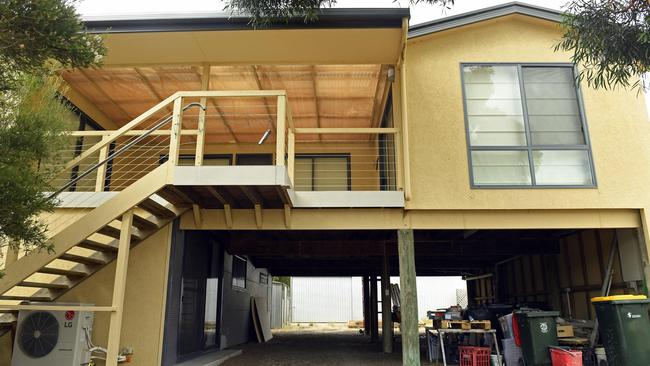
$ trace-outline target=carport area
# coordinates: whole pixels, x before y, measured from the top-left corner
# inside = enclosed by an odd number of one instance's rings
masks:
[[[383,354],[377,344],[370,343],[367,337],[355,329],[346,329],[339,327],[314,327],[303,329],[297,329],[293,328],[274,331],[274,338],[266,343],[248,343],[242,347],[242,354],[229,360],[222,365],[227,366],[240,366],[257,365],[261,366],[294,365],[353,366],[395,366],[402,365],[401,354],[397,352],[389,355]]]
[[[223,238],[228,253],[247,257],[256,268],[267,268],[272,276],[361,276],[369,283],[364,288],[364,334],[356,330],[275,330],[273,341],[263,344],[249,343],[243,347],[243,354],[225,365],[264,364],[402,365],[401,351],[424,359],[426,352],[422,324],[428,319],[407,319],[406,307],[418,303],[413,282],[416,276],[462,276],[467,280],[469,307],[474,308],[498,304],[558,311],[565,321],[586,324],[582,338],[586,335],[596,316],[590,301],[592,297],[600,296],[604,278],[611,276],[608,295],[647,293],[643,272],[647,254],[638,229],[620,229],[476,230],[415,230],[411,241],[396,230],[266,231],[214,231],[215,236]],[[382,296],[387,294],[387,279],[391,276],[400,276],[401,297],[401,329],[404,337],[392,334],[390,324],[382,333],[379,320],[392,311],[395,302]],[[416,326],[406,325],[406,321],[415,322]],[[394,318],[384,318],[384,325]],[[494,321],[491,328],[500,327]],[[421,337],[414,342],[414,334]]]

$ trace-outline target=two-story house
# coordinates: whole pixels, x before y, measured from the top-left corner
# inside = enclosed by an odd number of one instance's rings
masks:
[[[403,363],[413,365],[419,354],[415,275],[467,275],[470,304],[539,302],[575,318],[594,319],[589,299],[598,294],[609,267],[613,267],[611,293],[647,293],[649,277],[650,129],[642,95],[626,90],[595,90],[578,81],[569,53],[553,51],[562,34],[560,13],[515,2],[410,27],[408,9],[324,9],[316,22],[280,21],[262,29],[252,30],[247,18],[213,13],[99,18],[86,19],[88,30],[104,37],[108,52],[101,69],[71,70],[61,74],[67,85],[64,94],[79,116],[79,130],[71,133],[71,147],[54,183],[60,203],[54,213],[42,215],[49,224],[54,251],[30,254],[8,253],[0,290],[2,318],[9,325],[19,311],[57,309],[94,312],[93,343],[108,348],[108,365],[115,365],[121,347],[131,347],[134,365],[176,365],[194,357],[251,341],[251,298],[268,318],[271,276],[363,276],[369,285],[379,280],[386,290],[389,275],[400,275]],[[378,297],[382,298],[383,314],[390,314],[389,293],[368,285],[364,297],[375,336]],[[0,366],[10,366],[13,331],[0,336]],[[385,319],[385,351],[391,351],[392,328]]]

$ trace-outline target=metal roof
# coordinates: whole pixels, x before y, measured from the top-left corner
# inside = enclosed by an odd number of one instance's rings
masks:
[[[499,5],[444,18],[420,24],[410,27],[409,32],[409,38],[414,38],[437,32],[446,30],[503,16],[514,14],[521,14],[560,23],[562,19],[562,12],[552,9],[532,5],[518,2],[512,2]]]
[[[167,14],[161,13],[126,15],[89,16],[81,18],[90,33],[131,33],[154,32],[197,31],[222,30],[240,30],[253,29],[250,23],[250,17],[246,15],[240,15],[221,12],[201,12],[197,13],[181,13]],[[319,11],[318,19],[312,22],[305,22],[301,16],[287,20],[278,20],[261,29],[312,29],[335,28],[401,28],[403,17],[410,17],[410,10],[406,8],[332,8]]]

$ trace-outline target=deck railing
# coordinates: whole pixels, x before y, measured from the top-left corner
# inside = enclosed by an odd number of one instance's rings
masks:
[[[60,166],[52,185],[56,190],[55,194],[67,191],[85,192],[114,191],[122,190],[166,161],[171,165],[232,165],[232,156],[244,153],[263,153],[273,156],[273,165],[286,166],[292,187],[297,190],[397,190],[401,188],[398,128],[296,128],[285,91],[269,90],[247,91],[191,91],[175,93],[119,129],[112,131],[74,131],[69,135],[77,141],[71,150],[75,156]]]

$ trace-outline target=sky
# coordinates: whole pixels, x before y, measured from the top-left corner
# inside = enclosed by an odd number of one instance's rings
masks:
[[[208,11],[223,11],[225,2],[221,0],[112,0],[81,0],[77,6],[79,13],[85,16],[152,13],[174,13]],[[419,4],[411,8],[411,25],[428,21],[451,15],[509,2],[501,0],[456,0],[454,6],[450,9],[446,9],[439,5]],[[409,0],[338,0],[336,7],[344,8],[381,7],[409,7]],[[567,0],[527,0],[526,3],[560,10]]]

